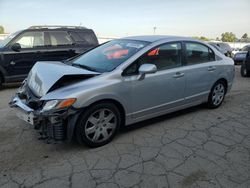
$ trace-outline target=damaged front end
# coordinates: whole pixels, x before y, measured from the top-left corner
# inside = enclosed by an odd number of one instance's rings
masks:
[[[81,109],[75,109],[72,105],[76,102],[76,98],[50,99],[45,100],[42,98],[48,94],[48,93],[56,91],[58,89],[69,86],[73,84],[77,83],[97,75],[91,72],[82,71],[78,69],[67,66],[64,72],[60,70],[60,74],[55,75],[52,71],[54,70],[58,70],[57,66],[65,66],[58,63],[50,64],[42,62],[36,64],[31,71],[27,79],[23,81],[23,83],[9,103],[10,107],[15,108],[17,116],[21,119],[34,126],[35,129],[39,130],[40,135],[40,139],[52,140],[59,141],[66,140],[71,140],[74,132],[73,126],[70,125],[75,125],[78,117],[81,112]],[[43,72],[45,65],[47,69],[47,73]]]
[[[67,133],[68,125],[76,121],[72,122],[72,121],[79,111],[73,108],[72,105],[76,99],[57,100],[43,101],[36,97],[29,88],[27,83],[25,80],[24,82],[18,91],[9,104],[11,107],[15,107],[17,116],[21,119],[34,126],[35,130],[39,130],[40,138],[41,139],[60,141],[64,140],[70,136]]]

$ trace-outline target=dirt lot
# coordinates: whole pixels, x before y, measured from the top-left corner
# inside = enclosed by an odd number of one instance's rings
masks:
[[[232,91],[226,98],[225,102],[219,109],[213,110],[206,109],[203,105],[137,124],[130,128],[121,132],[112,143],[100,148],[92,149],[80,146],[74,143],[54,144],[47,144],[37,139],[38,135],[31,126],[18,119],[13,110],[9,108],[7,104],[11,96],[17,88],[8,88],[0,91],[0,187],[85,187],[105,187],[109,188],[122,187],[147,187],[151,188],[166,187],[174,188],[181,187],[223,187],[227,188],[250,187],[250,78],[242,78],[239,74],[239,68],[236,67],[236,77]]]

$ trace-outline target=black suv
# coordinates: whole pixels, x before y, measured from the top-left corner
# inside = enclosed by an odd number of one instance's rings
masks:
[[[0,87],[2,83],[16,82],[21,81],[25,78],[32,67],[37,61],[59,61],[67,59],[77,55],[86,51],[98,45],[98,41],[96,36],[93,30],[84,27],[66,26],[33,26],[29,28],[21,31],[19,31],[14,33],[8,36],[7,38],[0,42]]]
[[[249,50],[246,54],[246,57],[241,66],[241,73],[242,77],[250,77],[250,52]]]

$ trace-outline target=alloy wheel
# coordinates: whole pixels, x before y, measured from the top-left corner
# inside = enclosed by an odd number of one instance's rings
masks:
[[[115,114],[110,110],[105,108],[94,111],[90,116],[89,116],[86,122],[85,129],[85,134],[88,139],[95,143],[103,142],[103,141],[107,140],[112,136],[114,131],[115,131],[117,124],[117,118]]]
[[[220,84],[217,84],[214,88],[212,95],[212,101],[215,106],[221,105],[220,104],[223,100],[225,93],[225,88],[223,84],[219,83]]]

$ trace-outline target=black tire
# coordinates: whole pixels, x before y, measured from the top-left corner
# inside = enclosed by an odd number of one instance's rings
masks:
[[[2,85],[4,81],[3,78],[2,74],[0,72],[0,90],[2,87]]]
[[[217,108],[221,105],[225,97],[227,89],[226,87],[226,83],[224,81],[220,80],[216,82],[213,86],[211,90],[209,95],[207,105],[208,103],[208,107],[212,109]],[[220,98],[218,95],[218,100],[216,99],[215,94],[216,90],[219,86],[220,89],[220,86],[223,87],[224,93],[223,91],[223,95],[221,91],[220,96]]]
[[[89,146],[90,147],[99,147],[104,145],[110,142],[114,137],[119,129],[121,125],[121,114],[117,106],[112,103],[108,102],[102,102],[104,103],[99,103],[91,106],[84,111],[79,118],[76,126],[75,133],[77,141],[80,144],[85,144]],[[105,132],[111,135],[106,139],[104,140],[97,141],[95,142],[90,138],[92,133],[88,134],[87,135],[86,130],[91,123],[89,119],[92,115],[92,117],[100,111],[102,111],[103,110],[107,112],[112,113],[113,113],[114,117],[114,119],[110,120],[116,122],[114,127],[114,129],[110,130],[110,132],[109,133],[108,128],[105,129],[105,125],[106,126],[104,122],[100,122],[96,125],[92,124],[93,126],[89,128],[92,128],[96,130],[93,134],[93,138],[94,138],[98,128],[99,134],[99,138],[103,137],[103,139],[104,139],[104,134],[100,133],[100,129],[107,131]],[[100,113],[98,118],[100,119]],[[105,118],[105,113],[104,116]],[[101,124],[103,125],[98,125]]]
[[[250,75],[250,71],[246,69],[246,67],[245,63],[242,63],[241,68],[241,76],[244,77],[249,77]]]

